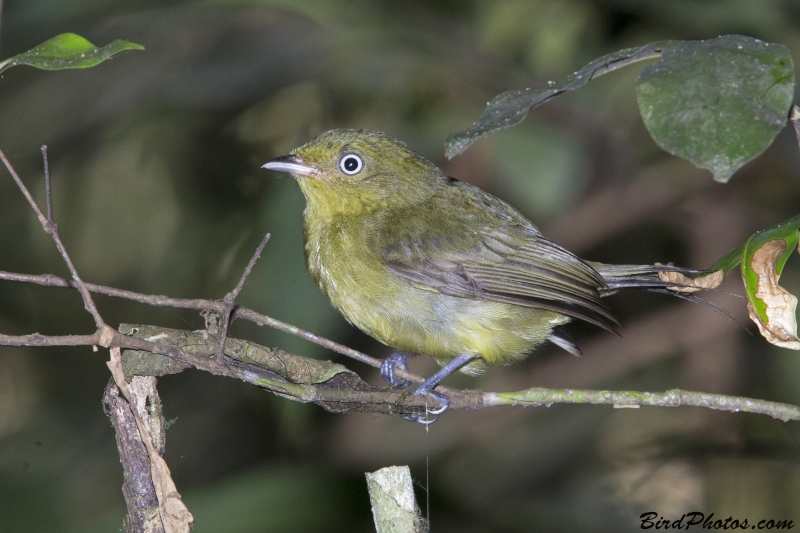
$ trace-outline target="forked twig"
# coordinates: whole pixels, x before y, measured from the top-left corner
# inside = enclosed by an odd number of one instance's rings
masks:
[[[220,339],[218,355],[220,360],[224,360],[224,354],[226,339],[232,313],[235,307],[235,301],[241,291],[246,280],[251,273],[264,248],[270,239],[271,234],[267,233],[250,260],[239,281],[233,290],[225,295],[223,302],[224,309],[222,319],[222,326],[220,332]]]

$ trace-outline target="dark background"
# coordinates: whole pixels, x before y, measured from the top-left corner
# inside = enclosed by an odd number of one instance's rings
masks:
[[[602,54],[663,39],[703,39],[736,32],[787,45],[800,60],[800,8],[796,2],[612,0],[460,1],[196,1],[5,0],[0,31],[0,58],[11,57],[61,32],[77,32],[100,46],[120,37],[146,46],[88,70],[53,72],[17,67],[0,75],[0,145],[39,200],[44,199],[40,145],[49,145],[56,219],[77,267],[85,280],[147,293],[193,298],[220,298],[233,287],[264,232],[273,235],[238,303],[382,358],[388,350],[347,325],[319,293],[303,265],[300,218],[304,200],[293,180],[260,169],[261,164],[336,126],[384,130],[444,167],[448,174],[476,184],[513,203],[555,241],[588,259],[620,263],[672,262],[702,269],[753,233],[800,213],[800,155],[790,127],[726,185],[657,149],[639,118],[633,86],[640,64],[614,73],[536,109],[522,125],[479,142],[449,163],[442,158],[444,136],[471,124],[494,94],[559,78]],[[434,532],[637,531],[641,512],[653,511],[672,519],[691,511],[741,519],[800,519],[800,426],[759,416],[686,408],[613,409],[606,405],[449,412],[429,430],[394,418],[328,414],[317,406],[295,404],[234,380],[189,371],[158,380],[169,428],[166,459],[196,522],[195,532],[373,531],[363,472],[404,463],[423,487],[429,456],[430,509]],[[114,434],[100,402],[108,377],[106,350],[0,348],[0,531],[117,532],[125,511]],[[747,318],[743,300],[720,291],[708,297],[730,311],[737,321],[676,298],[640,293],[615,295],[608,302],[626,325],[620,337],[580,323],[570,327],[586,352],[581,359],[544,347],[523,363],[475,377],[453,376],[447,385],[502,391],[538,386],[654,390],[678,387],[800,404],[798,353],[767,345]],[[75,292],[0,281],[0,332],[92,333],[94,326]],[[0,173],[0,270],[67,275],[62,260],[4,169]],[[196,314],[97,297],[107,323],[149,323],[192,330],[204,326]],[[238,322],[232,334],[301,354],[341,362],[378,385],[378,372],[297,338]],[[789,261],[781,284],[800,294],[800,259]],[[411,368],[425,376],[434,370],[432,362],[419,360]],[[723,290],[741,294],[741,282],[734,272]]]

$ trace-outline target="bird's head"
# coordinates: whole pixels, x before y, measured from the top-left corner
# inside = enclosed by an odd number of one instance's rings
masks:
[[[328,210],[332,212],[383,208],[405,203],[419,202],[434,192],[438,183],[446,179],[435,165],[416,153],[403,143],[380,132],[365,130],[335,129],[322,134],[314,140],[285,156],[270,160],[262,167],[271,170],[290,173],[298,181],[310,207]]]

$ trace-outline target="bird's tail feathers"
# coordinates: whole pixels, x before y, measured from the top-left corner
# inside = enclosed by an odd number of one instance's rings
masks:
[[[671,295],[694,302],[721,313],[733,320],[732,316],[726,310],[711,302],[694,294],[700,290],[712,290],[719,286],[724,279],[724,273],[690,269],[667,264],[643,265],[612,265],[600,263],[588,262],[605,280],[608,288],[601,291],[601,296],[606,296],[614,293],[618,290],[631,288]]]
[[[688,289],[695,287],[691,282],[698,276],[708,271],[689,269],[668,264],[664,265],[659,264],[651,265],[614,265],[592,262],[588,262],[606,281],[608,288],[602,292],[614,291],[625,288],[634,288],[645,289],[675,287],[684,287]],[[669,280],[663,275],[668,273]]]
[[[670,295],[697,303],[724,315],[735,322],[735,318],[723,308],[695,294],[699,290],[715,289],[724,279],[724,273],[720,271],[714,272],[677,267],[673,265],[614,265],[592,262],[587,262],[605,281],[606,287],[600,290],[600,296],[607,296],[616,292],[620,289],[635,288]],[[576,356],[581,355],[581,351],[573,337],[562,327],[555,327],[548,337],[549,341]]]

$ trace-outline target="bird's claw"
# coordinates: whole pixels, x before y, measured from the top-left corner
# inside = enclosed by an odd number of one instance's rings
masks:
[[[432,424],[437,421],[439,417],[437,415],[433,418],[428,418],[427,415],[424,419],[420,414],[415,413],[410,415],[400,415],[403,419],[408,421],[413,422],[427,426]]]
[[[425,395],[431,397],[441,404],[438,408],[426,408],[427,413],[439,416],[448,409],[450,405],[450,399],[445,395],[433,390],[424,389],[419,387],[410,394],[417,395]]]
[[[427,396],[436,400],[440,405],[434,409],[426,406],[425,419],[418,413],[401,416],[406,420],[416,422],[427,426],[438,420],[439,416],[449,408],[450,400],[446,395],[439,393],[425,387],[420,386],[410,393],[411,395]],[[434,415],[434,418],[429,418],[428,415]]]
[[[387,382],[396,388],[404,388],[410,385],[411,381],[398,377],[395,373],[396,368],[400,368],[408,372],[407,359],[413,355],[402,352],[394,352],[382,362],[380,370],[381,377]]]

